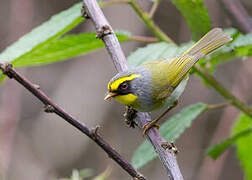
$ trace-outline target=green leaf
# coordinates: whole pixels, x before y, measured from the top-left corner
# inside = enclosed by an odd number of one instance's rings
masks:
[[[80,16],[81,15],[80,11],[83,4],[79,3],[72,6],[72,7],[53,16],[48,21],[33,29],[33,30],[22,37],[17,41],[5,49],[0,55],[0,62],[14,62],[12,61],[18,62],[18,59],[23,56],[27,55],[30,51],[40,47],[51,41],[53,41],[72,29],[84,20],[85,19]],[[0,82],[2,82],[5,78],[5,77],[1,72],[0,74]],[[13,65],[15,68],[15,63]]]
[[[92,169],[86,168],[87,169],[83,169],[79,171],[79,176],[81,179],[88,178],[92,176],[93,176],[94,173]]]
[[[75,35],[69,35],[59,39],[56,39],[52,41],[48,42],[42,46],[36,48],[28,53],[13,61],[13,63],[16,67],[27,66],[42,65],[55,62],[61,61],[72,57],[86,54],[104,47],[104,43],[99,39],[95,38],[95,33],[81,33],[83,34]],[[124,33],[117,33],[117,36],[120,42],[124,42],[125,41],[130,40],[130,37]]]
[[[191,30],[192,34],[193,40],[197,40],[198,39],[208,32],[211,28],[211,25],[209,16],[207,10],[204,5],[203,0],[172,0],[173,5],[174,4],[184,17],[187,23]]]
[[[70,8],[57,14],[57,15],[52,16],[52,18],[31,31],[31,32],[27,34],[21,38],[16,42],[3,51],[0,55],[0,62],[4,62],[8,61],[10,62],[30,52],[32,49],[37,48],[42,45],[48,43],[48,41],[51,41],[61,36],[70,30],[83,21],[83,19],[80,15],[81,5],[81,3],[78,3]]]
[[[237,155],[242,165],[242,169],[243,168],[246,175],[246,179],[249,180],[251,180],[252,178],[252,153],[251,155],[252,149],[252,135],[250,132],[248,135],[238,139],[236,142],[237,151]],[[244,114],[242,114],[238,119],[236,123],[234,124],[232,133],[235,134],[245,131],[249,129],[252,129],[252,118],[251,118]]]
[[[174,142],[185,130],[186,128],[190,126],[193,120],[201,114],[207,109],[207,105],[202,103],[198,103],[187,107],[185,108],[179,113],[171,117],[161,126],[160,131],[161,134],[165,139],[166,140],[170,142]],[[133,156],[131,161],[133,166],[138,169],[157,157],[157,155],[150,143],[146,140],[135,152]]]
[[[225,140],[214,146],[209,148],[207,151],[207,155],[211,157],[212,159],[216,159],[228,148],[233,145],[236,141],[242,137],[244,137],[248,135],[252,132],[252,128],[248,128],[246,129],[241,131],[228,138]]]

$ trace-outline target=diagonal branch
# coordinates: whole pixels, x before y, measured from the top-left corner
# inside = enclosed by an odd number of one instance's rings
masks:
[[[126,171],[134,178],[140,180],[145,180],[145,178],[127,161],[115,150],[98,134],[97,135],[98,126],[94,129],[90,129],[83,123],[77,120],[56,104],[42,91],[37,87],[20,74],[14,69],[13,69],[11,64],[7,63],[0,63],[0,68],[4,74],[8,76],[9,78],[13,78],[23,86],[41,101],[45,106],[45,112],[52,113],[54,113],[61,117],[65,120],[83,133],[85,134],[98,144],[108,155],[108,156],[114,160]]]
[[[129,69],[128,68],[125,56],[123,53],[119,43],[111,27],[102,12],[96,0],[83,0],[84,6],[86,10],[88,15],[92,20],[96,28],[97,32],[97,37],[99,37],[103,40],[108,51],[117,70],[117,71],[121,71]],[[147,137],[152,144],[159,156],[171,180],[183,180],[183,178],[176,160],[175,154],[172,152],[162,147],[162,145],[166,142],[161,136],[156,128],[151,128],[147,133]],[[137,118],[137,122],[142,128],[147,122],[152,121],[148,113],[138,113]]]

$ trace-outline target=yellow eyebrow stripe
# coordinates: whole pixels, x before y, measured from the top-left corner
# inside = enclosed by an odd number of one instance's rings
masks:
[[[131,74],[131,75],[124,77],[122,77],[118,79],[113,82],[108,84],[108,91],[116,91],[121,83],[123,83],[123,82],[132,80],[138,77],[140,77],[140,75],[138,74]]]

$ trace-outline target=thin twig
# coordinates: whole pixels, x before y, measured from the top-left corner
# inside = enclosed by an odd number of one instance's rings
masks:
[[[15,79],[18,82],[23,86],[41,101],[45,106],[45,112],[49,112],[54,113],[61,117],[65,120],[83,133],[85,134],[98,144],[108,155],[108,156],[114,160],[126,171],[134,178],[139,178],[137,179],[145,180],[145,178],[127,161],[116,151],[97,133],[98,127],[94,128],[95,129],[90,129],[83,123],[79,121],[60,107],[49,98],[44,92],[39,89],[32,83],[20,74],[14,69],[13,69],[11,64],[7,63],[0,63],[0,68],[4,74],[11,78]]]
[[[198,74],[200,76],[204,79],[218,92],[227,100],[231,102],[231,104],[245,113],[251,117],[252,117],[252,109],[249,108],[248,105],[247,105],[237,98],[224,87],[210,74],[202,68],[197,64],[195,64],[194,67],[194,69]],[[146,17],[146,12],[141,9],[135,0],[132,0],[130,3],[133,8],[146,25],[153,33],[154,35],[162,41],[168,42],[169,43],[170,41],[170,39],[160,28],[159,31],[154,31],[152,30],[156,28],[155,27],[154,21],[147,16]],[[150,24],[154,27],[151,27],[149,26]]]
[[[149,18],[153,18],[154,15],[159,5],[161,0],[158,0],[154,2],[149,13]]]
[[[221,2],[223,6],[226,10],[228,14],[230,19],[233,26],[240,30],[244,33],[248,33],[252,31],[252,20],[250,16],[248,14],[246,10],[243,6],[241,2],[242,1],[232,0],[222,0],[219,2]]]
[[[152,37],[140,36],[132,36],[131,35],[130,40],[135,41],[147,43],[153,43],[158,42],[158,39],[156,37]]]
[[[143,10],[135,0],[131,0],[130,3],[129,3],[138,15],[144,22],[145,24],[152,32],[160,41],[163,41],[174,44],[176,43],[164,33],[154,22],[149,16],[149,14]]]
[[[231,105],[231,103],[230,102],[226,102],[224,103],[214,104],[208,105],[207,109],[209,110],[213,110],[227,107]]]
[[[125,56],[115,35],[111,27],[105,17],[96,1],[97,0],[83,0],[84,5],[96,28],[98,37],[102,38],[116,68],[118,72],[129,69],[128,67]],[[176,159],[174,152],[172,152],[163,148],[162,145],[165,141],[161,136],[156,128],[151,128],[147,133],[147,137],[154,147],[160,158],[171,180],[183,180],[183,178],[178,165]],[[150,117],[148,113],[138,113],[136,119],[139,125],[142,127],[148,122],[151,121]]]

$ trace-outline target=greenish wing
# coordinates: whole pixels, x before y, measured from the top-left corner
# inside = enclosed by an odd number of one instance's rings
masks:
[[[157,60],[149,62],[143,65],[144,66],[148,68],[152,73],[152,86],[153,94],[154,98],[159,99],[164,99],[169,96],[170,96],[173,91],[176,88],[171,85],[172,78],[173,79],[174,79],[174,75],[172,75],[172,70],[170,65],[173,60],[177,58],[172,58],[174,59],[169,59]]]
[[[164,87],[166,85],[167,87],[161,91],[160,97],[166,97],[170,94],[170,89],[177,87],[178,85],[184,78],[187,73],[198,60],[206,55],[211,52],[232,40],[229,36],[224,33],[221,28],[215,28],[210,31],[204,36],[196,43],[190,48],[180,56],[172,59],[171,61],[170,59],[157,63],[158,65],[163,67],[155,68],[158,69],[164,73],[163,77],[168,79],[166,81],[162,82]]]

